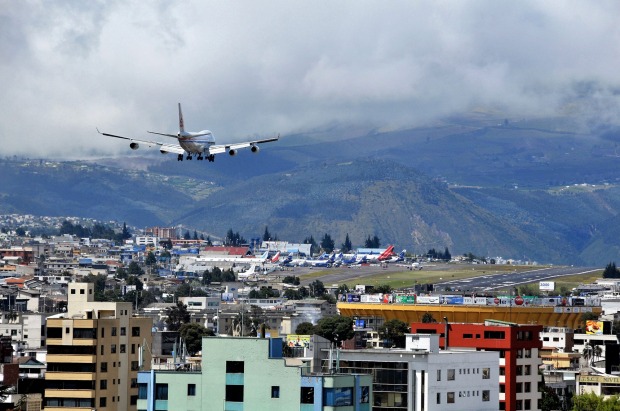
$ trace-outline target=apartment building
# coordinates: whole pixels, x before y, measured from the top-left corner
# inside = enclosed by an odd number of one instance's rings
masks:
[[[538,372],[539,368],[542,363],[539,352],[543,345],[539,335],[542,330],[542,326],[536,325],[527,325],[491,320],[487,320],[484,324],[460,323],[411,323],[411,332],[440,334],[440,345],[449,349],[460,348],[468,348],[483,351],[495,351],[499,353],[499,364],[500,368],[499,379],[499,410],[513,411],[520,410],[539,410],[539,403],[541,395],[537,388],[541,378]]]
[[[47,321],[47,372],[45,376],[45,410],[56,411],[80,408],[112,411],[136,410],[138,394],[137,374],[140,369],[150,369],[151,360],[150,352],[143,347],[150,347],[152,343],[151,331],[152,327],[152,320],[144,317],[133,317],[132,303],[94,302],[94,285],[90,283],[70,283],[68,291],[68,304],[66,313],[59,314],[49,317]]]
[[[357,374],[313,373],[297,358],[283,358],[282,342],[281,338],[215,337],[205,337],[202,341],[202,362],[199,367],[181,367],[181,371],[152,370],[138,373],[139,390],[138,411],[182,410],[207,411],[218,409],[233,411],[252,410],[256,411],[291,410],[312,411],[340,409],[350,411],[369,411],[372,400],[372,376]]]

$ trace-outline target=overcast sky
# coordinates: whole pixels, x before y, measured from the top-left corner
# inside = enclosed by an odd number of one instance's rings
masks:
[[[513,116],[543,115],[569,112],[620,124],[620,3],[616,1],[337,1],[22,1],[0,0],[0,128],[1,154],[54,158],[127,153],[127,144],[98,135],[95,129],[147,139],[146,130],[169,132],[177,129],[176,102],[182,102],[187,130],[211,129],[218,142],[238,141],[257,136],[285,135],[335,124],[359,124],[387,129],[415,126],[449,115],[479,108],[499,110]]]

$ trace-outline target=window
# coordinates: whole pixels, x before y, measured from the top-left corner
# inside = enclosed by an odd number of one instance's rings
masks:
[[[244,386],[242,385],[226,385],[225,397],[225,401],[232,402],[243,402]]]
[[[278,386],[271,386],[271,398],[279,398],[280,396],[280,387]]]
[[[190,396],[195,396],[196,394],[196,385],[194,384],[188,384],[187,387],[187,395]]]
[[[75,291],[75,289],[71,289],[71,294],[75,294],[76,289]]]
[[[244,362],[242,361],[227,361],[226,364],[226,373],[244,373]]]
[[[111,344],[111,352],[112,354],[116,353],[116,344]]]
[[[525,365],[524,371],[524,375],[531,375],[531,366],[529,365]]]
[[[523,392],[523,384],[519,382],[519,383],[516,384],[516,392],[519,393]]]
[[[441,404],[441,393],[437,392],[436,395],[436,402],[437,404]]]
[[[524,410],[531,410],[531,400],[529,399],[525,399],[524,402]]]
[[[112,327],[111,332],[111,336],[116,336],[117,334],[117,327]]]
[[[455,380],[455,369],[448,369],[447,380]]]
[[[107,380],[100,380],[100,389],[103,390],[107,389]]]
[[[138,396],[134,395],[133,394],[130,398],[130,405],[135,405],[137,404]]]
[[[437,381],[441,381],[441,371],[439,368],[437,371]]]
[[[102,362],[100,366],[101,372],[107,372],[107,362]]]
[[[361,394],[360,403],[369,403],[369,386],[362,386],[361,389]]]
[[[139,370],[139,362],[137,361],[132,361],[131,364],[131,369],[132,371],[136,371]]]
[[[140,335],[140,327],[132,327],[132,336],[135,337],[139,337]]]
[[[126,353],[126,346],[125,344],[121,344],[120,347],[120,353]]]
[[[524,385],[524,392],[528,393],[531,392],[531,383],[529,382],[525,382]]]
[[[482,371],[482,379],[490,379],[490,368],[483,368]]]
[[[138,383],[138,399],[144,400],[147,399],[148,393],[147,384],[145,383]]]
[[[301,398],[300,402],[303,404],[314,404],[314,388],[312,387],[301,387]],[[367,387],[362,387],[365,388],[369,388]]]
[[[102,407],[106,407],[106,397],[101,397],[99,402],[99,406]]]
[[[101,328],[101,337],[104,338],[105,336],[105,328]]]
[[[84,289],[80,289],[80,294],[83,295],[85,294],[85,290]],[[105,403],[105,398],[104,401]]]
[[[156,384],[155,387],[155,399],[158,400],[168,400],[168,384]]]
[[[125,336],[126,334],[126,327],[121,327],[120,330],[120,334],[121,336]]]
[[[482,393],[482,401],[490,401],[490,390],[483,390]]]
[[[447,395],[447,403],[454,403],[455,401],[455,393],[453,392],[448,392]]]
[[[323,400],[324,406],[331,407],[349,406],[353,405],[353,389],[350,387],[344,387],[340,388],[324,388],[323,393]]]
[[[100,348],[100,354],[103,355],[104,355],[104,345],[101,345]]]
[[[131,344],[131,354],[135,354],[136,352],[135,348],[135,344]]]
[[[65,334],[69,334],[70,332],[70,327],[65,327]]]

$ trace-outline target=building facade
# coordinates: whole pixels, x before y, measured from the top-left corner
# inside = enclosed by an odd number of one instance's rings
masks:
[[[50,317],[47,321],[47,372],[45,376],[45,410],[56,411],[79,408],[111,411],[116,410],[136,410],[138,394],[137,374],[140,369],[150,369],[151,358],[149,351],[142,348],[151,345],[151,334],[152,322],[150,318],[133,317],[132,303],[94,302],[94,285],[90,283],[70,283],[68,291],[68,301],[67,312]]]

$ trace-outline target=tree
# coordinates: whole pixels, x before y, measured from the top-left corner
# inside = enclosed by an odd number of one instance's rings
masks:
[[[409,328],[407,324],[400,320],[396,319],[392,319],[385,322],[378,330],[379,334],[384,340],[384,346],[391,347],[404,348],[406,343],[405,334],[409,332]]]
[[[198,240],[198,235],[196,230],[194,230],[193,236],[193,240]]]
[[[135,285],[137,290],[139,291],[143,289],[143,284],[141,280],[136,276],[132,276],[134,275],[127,277],[126,284],[129,285]]]
[[[311,236],[304,239],[303,244],[309,244],[311,245],[310,249],[310,253],[313,254],[315,253],[317,246],[317,244],[312,235]]]
[[[451,254],[448,249],[448,247],[445,247],[445,250],[442,257],[443,257],[443,260],[450,261],[451,259]]]
[[[371,238],[369,235],[365,242],[365,247],[368,248],[379,248],[380,246],[380,240],[378,236],[376,235],[375,235]]]
[[[149,251],[145,259],[145,265],[150,266],[156,265],[157,261],[155,256],[153,252],[151,251]]]
[[[341,246],[341,251],[344,253],[346,253],[352,250],[352,244],[349,237],[349,235],[347,232],[346,237],[344,242]]]
[[[333,240],[330,235],[326,233],[321,241],[321,247],[325,252],[330,253],[333,251],[335,245]]]
[[[605,268],[603,272],[603,278],[620,278],[620,272],[617,268],[615,262],[610,262]]]
[[[128,229],[127,228],[125,221],[123,224],[123,228],[121,234],[121,240],[123,240],[130,239],[132,236]]]
[[[191,235],[188,229],[184,234],[183,237],[184,240],[189,240],[191,239]]]
[[[181,325],[190,322],[191,317],[186,305],[179,301],[178,300],[175,307],[167,308],[167,317],[165,321],[170,331],[176,331],[180,329]]]
[[[295,333],[301,335],[310,335],[314,334],[315,326],[310,322],[301,322],[296,328]]]
[[[437,322],[431,313],[427,312],[422,316],[421,322],[424,323],[435,323]]]
[[[262,299],[274,297],[278,297],[279,295],[278,291],[267,287],[263,286],[258,290],[251,290],[249,294],[248,295],[249,298],[257,298]]]
[[[266,225],[265,230],[263,236],[263,241],[270,241],[271,239],[271,233],[269,231],[267,226]]]
[[[325,294],[326,290],[324,285],[320,280],[316,280],[309,284],[309,291],[311,296],[314,297],[319,297]]]
[[[232,229],[229,229],[225,238],[225,245],[229,245],[236,246],[243,244],[247,242],[243,237],[241,237],[239,233],[234,233]]]
[[[379,293],[385,294],[389,294],[392,293],[393,290],[391,286],[386,284],[382,284],[384,285],[378,285],[374,287],[374,292]]]
[[[616,395],[609,397],[606,399],[602,396],[598,396],[592,392],[587,394],[577,395],[573,396],[573,411],[620,411],[620,398]]]
[[[349,292],[349,288],[347,284],[342,284],[338,286],[338,288],[334,291],[334,295],[339,296],[337,295],[345,294]]]
[[[299,277],[293,276],[287,276],[281,281],[284,283],[295,285],[299,285],[300,284],[300,280]]]
[[[209,336],[214,336],[215,334],[213,330],[205,327],[199,323],[185,323],[180,326],[179,331],[181,337],[185,342],[188,353],[191,356],[195,355],[197,352],[201,351],[202,345],[202,337]]]
[[[139,264],[134,261],[132,261],[129,265],[127,269],[128,274],[130,275],[134,275],[139,276],[144,275],[144,271],[143,270],[139,265]]]
[[[335,315],[333,316],[326,316],[319,320],[314,330],[314,333],[335,343],[339,346],[342,342],[351,338],[354,336],[353,325],[353,318]]]
[[[541,411],[549,411],[558,410],[562,409],[562,403],[560,399],[553,389],[541,383],[540,388],[541,393],[542,391],[541,402]]]

